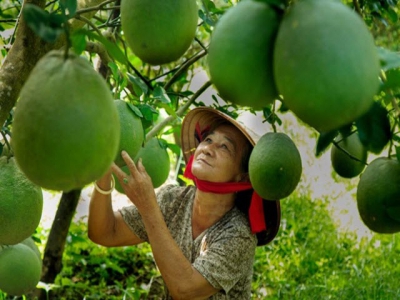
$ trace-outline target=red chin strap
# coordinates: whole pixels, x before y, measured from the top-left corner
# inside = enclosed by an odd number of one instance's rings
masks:
[[[219,183],[201,180],[194,176],[192,172],[192,166],[194,155],[191,155],[185,169],[184,176],[189,179],[193,180],[199,190],[204,192],[211,193],[224,194],[237,192],[247,190],[253,189],[250,182],[235,182]],[[249,209],[249,220],[251,229],[254,234],[266,230],[265,218],[264,217],[263,200],[254,190],[253,192]]]

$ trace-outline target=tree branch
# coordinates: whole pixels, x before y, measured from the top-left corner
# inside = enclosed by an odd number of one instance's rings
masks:
[[[203,51],[198,54],[199,55],[194,56],[188,60],[184,63],[182,65],[170,79],[165,85],[164,88],[167,91],[172,85],[175,81],[182,73],[186,71],[188,67],[207,54],[207,51]]]
[[[163,128],[174,121],[179,117],[183,116],[184,114],[199,96],[212,84],[211,81],[207,81],[195,94],[193,94],[191,98],[182,106],[176,111],[176,115],[174,116],[171,115],[166,118],[155,126],[147,133],[146,137],[146,141],[148,141],[153,137],[157,135]]]

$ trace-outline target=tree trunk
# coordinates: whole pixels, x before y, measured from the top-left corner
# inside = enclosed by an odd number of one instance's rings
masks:
[[[47,283],[53,283],[56,277],[62,269],[62,260],[65,244],[69,229],[79,201],[81,190],[73,190],[67,193],[62,194],[60,201],[49,235],[44,252],[42,274],[41,281]],[[46,299],[46,291],[42,290],[39,290],[35,292],[40,299]]]

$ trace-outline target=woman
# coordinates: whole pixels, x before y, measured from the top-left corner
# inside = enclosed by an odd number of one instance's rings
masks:
[[[130,171],[130,176],[113,164],[112,170],[120,182],[133,205],[114,212],[111,203],[112,181],[111,170],[96,182],[90,205],[88,224],[89,237],[92,241],[105,246],[119,246],[134,245],[144,242],[150,243],[155,261],[159,269],[166,287],[165,299],[250,299],[253,263],[256,246],[268,243],[276,236],[280,221],[280,207],[278,201],[263,200],[251,190],[247,168],[249,156],[255,143],[251,133],[233,119],[215,109],[204,107],[200,107],[188,112],[182,124],[181,143],[187,164],[184,176],[194,180],[195,186],[182,187],[173,185],[165,185],[155,194],[151,181],[140,160],[136,165],[124,151],[122,155]]]

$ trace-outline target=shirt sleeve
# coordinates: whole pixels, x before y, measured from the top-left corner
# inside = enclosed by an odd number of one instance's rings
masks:
[[[257,243],[256,237],[246,228],[240,229],[233,224],[226,230],[220,236],[213,240],[208,240],[206,235],[201,242],[200,253],[198,257],[194,261],[193,265],[214,288],[223,290],[227,293],[237,284],[239,280],[243,280],[243,274],[252,274],[255,251]]]
[[[135,205],[130,205],[119,210],[122,216],[126,223],[135,234],[141,239],[148,242],[148,237],[141,217]],[[163,186],[157,191],[156,195],[159,206],[164,217],[164,219],[168,218],[167,214],[171,211],[171,207],[174,205],[174,201],[177,190],[179,186],[171,184]]]

